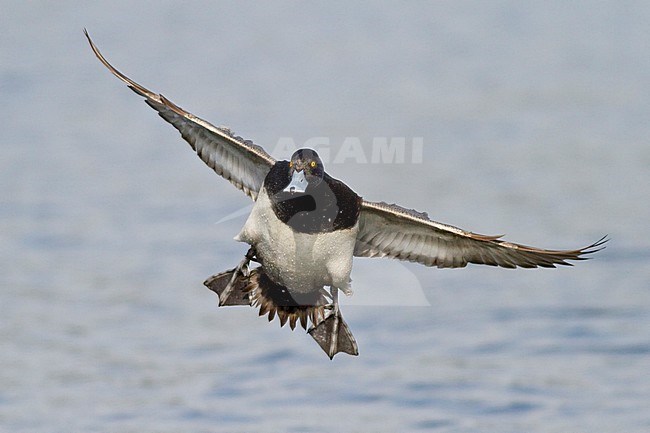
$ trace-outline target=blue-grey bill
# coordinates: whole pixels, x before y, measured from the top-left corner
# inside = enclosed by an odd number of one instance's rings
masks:
[[[284,190],[284,192],[301,193],[305,192],[308,185],[304,172],[304,169],[300,171],[294,171],[291,181],[288,185]]]

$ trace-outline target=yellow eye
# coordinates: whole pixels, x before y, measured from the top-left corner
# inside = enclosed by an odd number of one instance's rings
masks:
[[[315,168],[317,165],[316,161],[311,161],[310,163],[310,167],[313,168]]]
[[[293,167],[293,162],[291,161],[290,160],[289,165],[290,168]]]

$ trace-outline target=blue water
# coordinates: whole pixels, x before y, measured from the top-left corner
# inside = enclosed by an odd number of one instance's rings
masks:
[[[0,431],[43,432],[382,432],[415,431],[466,432],[650,432],[650,207],[648,203],[650,180],[650,7],[647,2],[496,2],[325,3],[115,2],[104,4],[4,2],[0,16],[0,111],[3,121],[0,152]],[[386,200],[428,212],[434,219],[486,234],[507,233],[507,239],[548,248],[579,248],[608,233],[613,241],[590,261],[557,270],[508,270],[471,266],[462,270],[437,270],[385,260],[355,260],[353,297],[344,300],[344,315],[360,345],[360,356],[328,359],[306,334],[270,325],[250,308],[217,309],[215,296],[201,285],[204,278],[237,264],[246,248],[232,240],[245,217],[227,218],[250,204],[245,196],[208,170],[176,133],[95,61],[82,35],[85,26],[115,66],[189,110],[287,157],[283,144],[323,138],[333,155],[353,136],[369,159],[376,136],[423,140],[422,162],[363,164],[351,157],[327,167],[369,200]]]

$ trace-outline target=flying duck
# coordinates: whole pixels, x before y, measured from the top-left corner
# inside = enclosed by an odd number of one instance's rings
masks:
[[[244,258],[235,268],[208,278],[204,284],[219,296],[219,306],[246,305],[258,307],[260,316],[267,315],[270,322],[277,316],[282,327],[287,321],[293,330],[298,321],[310,334],[331,359],[338,352],[358,355],[357,344],[340,311],[337,293],[351,294],[350,277],[354,257],[388,257],[443,268],[465,267],[469,263],[514,268],[553,267],[584,259],[603,248],[607,236],[583,248],[572,250],[549,250],[508,242],[497,236],[482,235],[431,220],[426,214],[392,204],[364,200],[345,184],[327,174],[318,153],[311,149],[298,149],[288,161],[277,161],[261,147],[234,134],[227,128],[214,126],[179,107],[162,95],[151,91],[122,74],[105,59],[84,29],[85,34],[95,55],[109,71],[123,82],[178,131],[208,166],[255,201],[250,215],[235,240],[247,243],[250,247]],[[261,266],[250,269],[251,260]]]

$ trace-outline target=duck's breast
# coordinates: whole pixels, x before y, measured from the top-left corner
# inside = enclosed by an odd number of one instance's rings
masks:
[[[358,230],[358,223],[350,228],[324,233],[303,233],[297,232],[277,218],[272,208],[270,198],[262,187],[253,209],[240,233],[234,239],[245,242],[253,246],[262,262],[268,276],[277,283],[297,292],[309,292],[327,285],[346,289],[349,283],[354,247]]]

